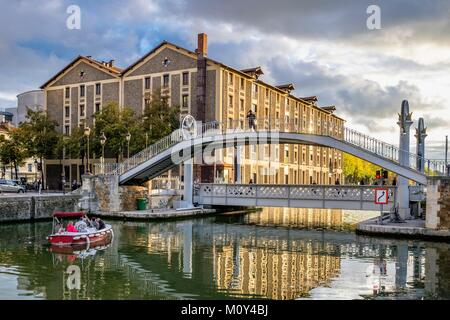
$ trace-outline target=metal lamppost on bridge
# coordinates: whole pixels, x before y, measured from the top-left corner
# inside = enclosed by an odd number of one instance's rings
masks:
[[[126,136],[125,136],[127,143],[127,159],[129,159],[130,154],[129,150],[130,152],[130,144],[131,136],[130,132],[127,132]]]
[[[100,143],[102,147],[101,167],[101,173],[104,174],[105,156],[105,146],[107,138],[106,137],[104,133],[105,132],[102,132],[100,138]]]
[[[84,135],[86,136],[87,144],[87,154],[86,158],[87,162],[86,164],[87,168],[86,170],[86,174],[90,174],[89,157],[89,142],[91,131],[91,130],[87,125],[84,129]]]

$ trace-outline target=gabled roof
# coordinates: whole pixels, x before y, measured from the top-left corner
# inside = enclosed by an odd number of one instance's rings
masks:
[[[58,78],[77,63],[81,60],[83,60],[87,63],[93,65],[98,68],[107,73],[116,77],[120,77],[121,69],[117,67],[113,66],[112,67],[104,64],[102,62],[92,59],[91,57],[79,55],[66,66],[62,69],[55,75],[41,86],[40,88],[43,89]]]
[[[261,67],[259,66],[257,67],[251,68],[240,70],[241,72],[249,75],[256,78],[256,80],[259,76],[264,74]]]
[[[289,93],[290,91],[295,90],[294,85],[291,83],[287,84],[279,85],[275,86],[281,90],[285,91]]]
[[[318,101],[317,96],[309,96],[307,97],[300,97],[300,99],[310,102],[316,102]]]
[[[151,55],[164,46],[170,46],[174,47],[179,50],[183,51],[187,54],[192,56],[193,58],[197,58],[197,53],[196,53],[192,51],[176,45],[170,42],[164,40],[159,44],[148,52],[143,56],[126,68],[121,72],[122,77],[124,75],[146,59]]]
[[[322,109],[331,113],[334,113],[332,112],[336,111],[336,107],[334,106],[324,106],[326,107],[321,107]]]

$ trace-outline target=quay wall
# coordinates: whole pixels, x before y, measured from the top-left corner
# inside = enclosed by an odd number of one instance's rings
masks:
[[[428,179],[427,192],[426,215],[426,228],[435,229],[441,229],[450,230],[450,177],[431,177]]]
[[[55,210],[66,211],[78,211],[78,204],[80,197],[79,195],[73,195],[39,195],[25,196],[27,195],[16,196],[0,195],[0,223],[4,222],[25,221],[38,220],[51,218],[52,214]]]

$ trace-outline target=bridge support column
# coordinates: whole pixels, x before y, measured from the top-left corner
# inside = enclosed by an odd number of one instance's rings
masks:
[[[184,204],[185,208],[192,208],[193,206],[192,200],[193,198],[193,160],[192,158],[184,162]]]
[[[426,172],[425,171],[425,163],[424,159],[425,155],[425,139],[427,136],[423,118],[419,118],[418,125],[415,136],[417,141],[417,146],[416,151],[417,155],[416,164],[416,169],[422,173]]]
[[[234,148],[234,159],[233,163],[234,169],[234,182],[240,184],[238,183],[242,183],[241,178],[241,148],[239,145],[235,145]]]
[[[413,123],[412,118],[412,113],[409,112],[409,105],[407,100],[403,100],[401,108],[401,114],[399,114],[399,119],[397,123],[400,128],[399,155],[399,164],[408,168],[410,164],[410,157],[409,153],[410,147],[410,128]],[[404,220],[407,219],[411,219],[409,203],[409,183],[408,179],[401,176],[399,176],[398,181],[398,185],[397,206],[400,219]]]

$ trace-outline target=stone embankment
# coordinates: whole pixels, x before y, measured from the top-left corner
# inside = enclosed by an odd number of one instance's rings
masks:
[[[20,195],[0,194],[0,223],[4,222],[27,221],[46,219],[51,218],[54,211],[77,211],[80,198],[80,195],[70,194],[63,195],[61,194],[26,195]]]

